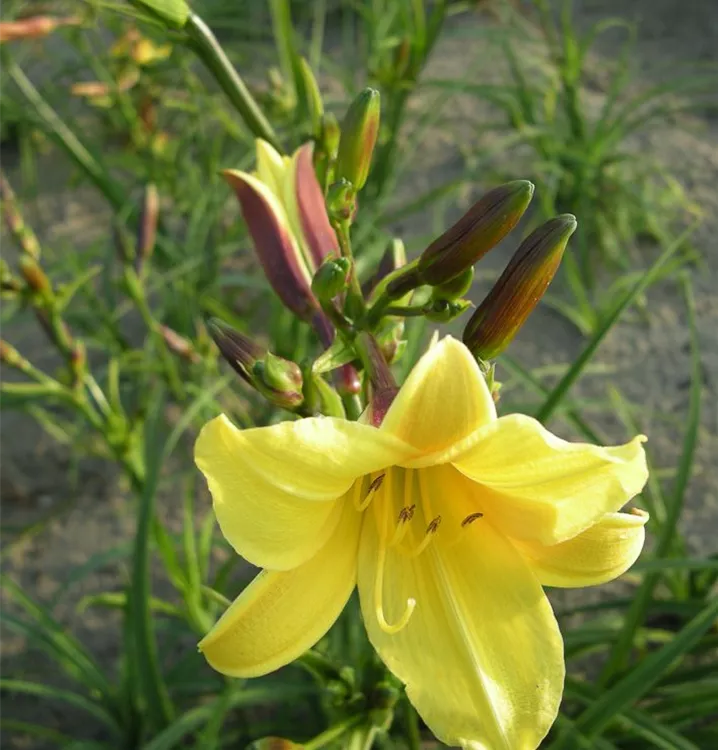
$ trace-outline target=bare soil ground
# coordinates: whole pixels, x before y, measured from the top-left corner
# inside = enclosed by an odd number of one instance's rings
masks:
[[[54,515],[27,543],[16,545],[3,568],[33,596],[44,601],[51,599],[73,568],[117,542],[131,539],[134,526],[133,506],[126,488],[105,463],[90,461],[73,466],[69,451],[46,438],[29,418],[4,413],[1,426],[3,528],[12,530]],[[662,160],[704,210],[705,220],[693,239],[703,262],[693,271],[704,374],[703,413],[695,469],[682,522],[691,550],[700,554],[715,552],[718,527],[718,473],[714,464],[718,449],[718,293],[718,192],[718,121],[715,111],[677,117],[641,137],[634,145]],[[596,360],[608,371],[585,377],[575,394],[592,398],[605,398],[608,386],[614,382],[640,409],[640,420],[660,467],[675,467],[687,406],[689,367],[685,305],[675,284],[663,283],[650,290],[648,317],[632,316],[617,326],[603,345]],[[574,3],[582,27],[608,16],[622,16],[638,22],[636,57],[639,88],[663,80],[672,65],[694,61],[718,62],[718,3],[708,0],[640,0],[630,4],[620,0],[587,0]],[[64,189],[63,167],[49,164],[50,181],[32,211],[44,234],[57,244],[89,237],[103,225],[89,193]],[[74,605],[86,593],[110,589],[125,575],[121,566],[109,565],[80,583],[58,609],[58,615],[104,663],[111,664],[117,656],[117,622],[103,611],[78,613]],[[544,307],[533,316],[512,348],[512,355],[529,367],[570,362],[584,341],[568,322]],[[457,173],[461,166],[456,146],[438,132],[435,148],[422,153],[403,192],[420,191]],[[429,75],[459,75],[465,65],[472,25],[465,19],[450,25],[435,54]],[[2,644],[3,674],[43,680],[49,667],[44,658],[27,653],[25,640],[6,632]],[[32,336],[30,321],[3,333],[31,356],[41,353],[42,342]],[[33,700],[2,701],[5,716],[27,720],[39,717]],[[79,725],[65,711],[41,711],[46,726],[72,733]],[[597,423],[615,443],[626,437],[622,427],[610,416],[597,416]],[[597,47],[596,69],[615,56],[617,41],[609,37]],[[501,268],[514,246],[508,245],[492,255],[487,268]],[[402,232],[420,234],[432,231],[427,220],[406,222]],[[461,97],[455,102],[457,116],[478,104]],[[163,498],[168,519],[176,517],[173,495]],[[16,740],[13,748],[39,747],[31,741]],[[476,295],[489,284],[480,280]]]

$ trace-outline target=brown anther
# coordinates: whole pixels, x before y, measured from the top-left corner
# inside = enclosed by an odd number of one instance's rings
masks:
[[[368,490],[368,494],[369,494],[379,489],[384,479],[385,474],[381,474],[374,479],[370,484]]]
[[[413,505],[407,507],[403,507],[400,511],[398,518],[399,523],[403,523],[411,521],[414,515],[415,509],[416,507],[414,503]]]
[[[436,532],[440,524],[442,519],[440,515],[433,519],[427,527],[426,534],[432,533]]]
[[[469,525],[475,521],[483,517],[483,513],[478,512],[468,515],[461,523],[461,527],[463,528]]]

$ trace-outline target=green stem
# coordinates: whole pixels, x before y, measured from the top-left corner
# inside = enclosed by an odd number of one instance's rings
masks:
[[[197,54],[240,114],[247,126],[255,136],[262,138],[281,152],[281,147],[274,130],[209,27],[199,16],[191,12],[184,27]]]
[[[35,111],[54,139],[70,156],[83,172],[87,174],[116,210],[120,210],[124,204],[124,197],[121,189],[108,175],[107,171],[101,164],[82,144],[59,116],[45,100],[24,73],[11,58],[6,57],[3,62],[5,69],[17,86],[20,91]]]
[[[347,417],[351,421],[357,421],[362,413],[363,409],[362,401],[358,394],[346,394],[341,396]]]
[[[311,740],[307,741],[303,745],[304,750],[319,750],[324,747],[343,736],[347,732],[354,728],[361,722],[363,717],[359,716],[355,716],[334,725]]]
[[[356,265],[354,262],[350,238],[350,223],[345,220],[332,222],[334,228],[336,232],[342,256],[352,261],[352,267],[349,288],[347,292],[347,302],[346,306],[350,317],[355,320],[363,320],[366,313],[366,305],[356,271]]]
[[[384,309],[383,316],[419,317],[424,316],[427,312],[426,306],[412,306],[390,305]]]

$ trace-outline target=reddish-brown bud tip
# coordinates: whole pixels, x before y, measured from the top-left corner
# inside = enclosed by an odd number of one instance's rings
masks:
[[[431,244],[420,257],[418,268],[424,283],[434,285],[444,284],[467,270],[497,244],[515,227],[531,201],[535,186],[527,180],[517,180],[495,188],[482,197],[459,221]]]
[[[539,302],[557,271],[567,243],[577,226],[576,218],[568,213],[552,219],[540,226],[523,241],[502,274],[469,321],[463,335],[463,341],[476,357],[486,360],[493,358],[506,348]]]

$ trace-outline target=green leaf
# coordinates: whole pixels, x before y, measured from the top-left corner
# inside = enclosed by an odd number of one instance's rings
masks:
[[[181,29],[186,24],[190,11],[188,4],[182,0],[129,0],[132,4],[141,9],[149,11],[153,16],[159,19],[172,28],[177,29]]]
[[[328,372],[349,363],[358,357],[354,347],[341,336],[337,336],[333,342],[315,361],[312,366],[312,371],[316,374],[320,374]]]
[[[548,421],[569,390],[579,378],[583,371],[594,355],[603,340],[622,315],[640,295],[643,291],[649,287],[658,276],[662,268],[679,249],[698,225],[694,223],[669,245],[640,280],[623,296],[601,323],[590,341],[546,399],[536,415],[537,419],[544,423]]]
[[[718,598],[709,603],[700,614],[693,619],[666,644],[646,658],[618,682],[595,699],[591,704],[575,721],[575,728],[589,738],[596,738],[613,721],[616,715],[632,705],[649,691],[671,665],[696,645],[704,634],[713,626],[718,613]],[[560,739],[551,746],[555,750],[566,748],[565,740]]]
[[[682,509],[687,485],[691,474],[700,421],[700,409],[702,376],[698,338],[695,316],[695,305],[689,277],[685,274],[682,279],[688,315],[691,345],[691,384],[688,416],[682,451],[672,495],[666,505],[666,518],[661,528],[653,555],[659,559],[669,554]],[[639,589],[631,606],[625,616],[624,624],[601,674],[601,681],[605,684],[621,669],[626,662],[632,646],[635,633],[644,621],[656,585],[660,578],[660,571],[648,573]]]
[[[36,696],[48,700],[55,700],[69,704],[78,708],[93,716],[111,730],[114,735],[120,736],[121,731],[114,717],[99,704],[83,696],[69,690],[56,688],[48,685],[21,680],[7,679],[2,678],[0,682],[0,690],[12,693],[19,693]]]

